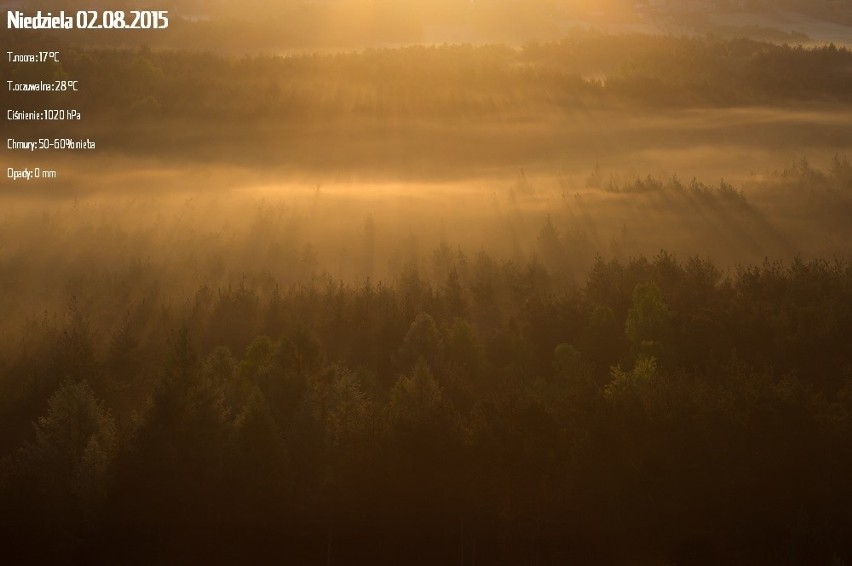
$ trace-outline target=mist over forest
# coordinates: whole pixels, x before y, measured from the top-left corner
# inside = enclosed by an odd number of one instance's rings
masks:
[[[81,93],[41,94],[40,105],[79,108],[85,119],[61,126],[71,136],[98,139],[98,151],[50,155],[60,177],[0,184],[0,559],[7,563],[579,564],[851,564],[852,552],[852,69],[850,10],[847,2],[590,2],[582,1],[340,2],[159,2],[149,6],[173,11],[174,28],[163,34],[17,32],[4,40],[9,51],[61,50],[60,64],[0,67],[0,81],[80,80]],[[25,10],[136,9],[134,2],[21,2]],[[50,137],[56,125],[5,121],[9,138]],[[9,167],[31,167],[34,156],[7,151]],[[3,108],[21,108],[31,99],[3,91]]]

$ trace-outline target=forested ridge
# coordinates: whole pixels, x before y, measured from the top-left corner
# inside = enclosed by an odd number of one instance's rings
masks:
[[[6,552],[23,559],[98,561],[269,560],[290,560],[302,563],[518,563],[621,562],[643,557],[675,563],[842,563],[850,558],[852,526],[850,427],[852,423],[852,268],[847,261],[799,260],[743,267],[728,276],[701,258],[677,259],[665,253],[624,261],[600,259],[574,290],[553,293],[548,286],[549,271],[534,259],[522,264],[494,259],[484,251],[472,257],[451,253],[444,280],[432,284],[412,269],[392,283],[345,284],[322,279],[263,292],[249,285],[212,289],[204,286],[180,305],[132,304],[117,328],[95,328],[74,298],[63,317],[28,330],[20,353],[2,360],[2,529]]]
[[[18,51],[43,49],[46,42],[62,52],[62,63],[35,67],[2,66],[2,79],[20,82],[69,78],[79,80],[85,99],[68,92],[51,95],[52,103],[76,103],[84,111],[97,109],[97,116],[143,117],[146,121],[160,115],[167,118],[239,120],[271,119],[304,122],[357,116],[383,121],[398,119],[481,119],[487,116],[606,107],[685,108],[778,105],[817,103],[839,108],[852,102],[852,53],[846,47],[777,44],[741,38],[688,37],[634,34],[614,35],[591,31],[578,31],[557,41],[527,43],[520,47],[499,44],[420,45],[336,53],[297,53],[282,55],[262,51],[243,56],[227,56],[215,51],[156,49],[148,47],[108,49],[78,46],[32,33],[13,37],[9,48]]]
[[[608,34],[582,31],[559,40],[515,47],[504,45],[423,45],[342,53],[257,54],[230,57],[215,51],[81,47],[36,35],[17,34],[8,48],[18,53],[50,48],[62,52],[61,64],[29,66],[0,65],[0,79],[25,84],[59,80],[79,80],[80,93],[40,93],[37,107],[75,108],[84,118],[64,125],[64,136],[95,141],[110,159],[102,161],[86,153],[86,167],[111,169],[120,157],[158,160],[167,166],[195,163],[233,164],[259,171],[311,172],[311,178],[350,174],[397,179],[492,175],[500,168],[510,175],[520,168],[547,170],[590,168],[595,162],[608,162],[618,168],[632,162],[638,172],[683,170],[712,161],[679,155],[660,163],[648,163],[648,148],[703,151],[718,146],[729,156],[750,154],[748,164],[724,165],[719,171],[762,169],[765,150],[783,151],[783,161],[805,155],[849,152],[852,140],[846,124],[852,99],[852,52],[833,45],[807,48],[742,39]],[[56,133],[48,122],[9,121],[9,136],[52,138]],[[28,92],[0,94],[7,108],[24,111],[33,109]],[[74,188],[83,191],[98,184],[94,179]]]
[[[167,49],[168,44],[112,49],[57,42],[61,65],[0,66],[3,81],[79,80],[83,95],[45,95],[44,106],[78,108],[85,118],[62,134],[96,138],[102,153],[56,157],[63,176],[0,194],[0,560],[11,563],[566,564],[852,564],[852,166],[849,160],[852,51],[832,45],[809,48],[739,39],[578,33],[558,41],[523,45],[445,45],[279,56],[259,31],[250,56]],[[17,53],[52,47],[55,37],[20,33],[9,44]],[[9,121],[9,136],[34,135],[53,126]],[[5,106],[27,110],[33,102],[7,92]]]

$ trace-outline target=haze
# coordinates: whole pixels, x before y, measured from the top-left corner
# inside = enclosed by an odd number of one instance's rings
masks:
[[[61,51],[60,65],[2,65],[3,81],[80,80],[81,92],[41,95],[37,105],[79,109],[80,123],[4,122],[10,140],[62,136],[97,139],[96,152],[5,153],[5,168],[55,168],[58,178],[0,182],[0,541],[11,562],[390,564],[844,564],[852,562],[852,456],[848,443],[852,420],[852,50],[852,10],[847,2],[785,0],[740,2],[442,1],[153,2],[144,9],[168,9],[175,23],[165,32],[15,33],[3,38],[8,51]],[[21,2],[23,10],[138,9],[136,2]],[[3,92],[3,109],[33,106],[26,94]]]

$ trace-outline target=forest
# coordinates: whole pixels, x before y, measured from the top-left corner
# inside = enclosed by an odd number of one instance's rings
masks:
[[[515,176],[520,169],[550,176],[562,170],[586,172],[598,163],[607,170],[716,179],[736,174],[783,167],[802,157],[819,158],[852,151],[852,134],[846,126],[852,112],[852,51],[838,46],[801,47],[744,39],[607,34],[583,31],[556,41],[523,45],[462,45],[416,46],[327,54],[226,56],[220,53],[139,48],[111,49],[55,44],[63,54],[60,65],[0,67],[0,80],[28,81],[78,79],[82,92],[47,94],[38,100],[47,107],[76,108],[84,120],[63,124],[65,135],[95,139],[115,157],[167,168],[193,165],[242,167],[250,175],[271,170],[309,182],[349,177],[391,180]],[[53,137],[51,123],[8,122],[8,131],[16,137]],[[129,170],[125,162],[81,157],[73,161],[80,174],[96,168]],[[712,160],[672,155],[677,148],[711,153],[736,162],[695,170]],[[40,36],[16,35],[11,48],[25,53],[48,40]],[[11,108],[27,107],[27,93],[3,93],[0,97]],[[62,193],[92,192],[89,186],[78,182]],[[124,190],[124,183],[113,183],[113,190]]]
[[[447,119],[518,113],[529,109],[566,111],[577,106],[649,108],[718,107],[803,104],[849,105],[852,88],[852,51],[833,45],[807,47],[747,39],[630,34],[618,35],[579,30],[556,41],[527,43],[519,47],[498,44],[422,45],[332,53],[258,54],[234,57],[208,52],[164,50],[145,48],[104,49],[77,46],[36,34],[16,35],[9,46],[24,53],[48,42],[64,52],[61,63],[52,66],[4,67],[4,80],[44,80],[72,77],[85,86],[87,107],[122,116],[149,104],[168,117],[185,116],[192,118],[215,115],[225,119],[265,118],[309,121],[328,114],[391,118]],[[74,93],[57,93],[49,100],[66,103],[75,99]]]
[[[32,327],[19,354],[3,361],[2,404],[4,461],[2,481],[4,552],[18,559],[109,561],[273,559],[306,563],[453,563],[566,563],[573,560],[606,563],[646,557],[676,563],[835,563],[850,556],[849,428],[852,423],[852,381],[849,338],[852,333],[852,270],[848,262],[800,261],[752,266],[726,278],[710,263],[694,257],[680,262],[665,253],[626,262],[597,260],[582,286],[565,294],[548,292],[549,271],[533,261],[519,265],[480,254],[465,267],[464,257],[453,258],[446,281],[432,286],[412,270],[392,284],[342,285],[331,280],[275,289],[267,296],[251,286],[199,290],[184,303],[172,307],[139,300],[111,330],[91,325],[83,305],[73,298],[62,318]]]
[[[382,214],[375,202],[338,192],[255,200],[247,212],[220,196],[183,199],[168,207],[164,200],[82,201],[23,207],[8,215],[2,229],[3,346],[0,355],[0,493],[4,553],[23,562],[204,562],[271,561],[306,564],[415,563],[507,564],[618,563],[843,564],[852,557],[851,427],[852,415],[852,268],[850,253],[852,166],[842,157],[826,172],[799,163],[772,181],[771,194],[806,194],[792,208],[825,229],[845,231],[828,260],[813,252],[742,264],[729,255],[758,216],[747,215],[716,263],[701,255],[645,254],[630,235],[601,256],[592,232],[619,231],[619,208],[594,213],[598,225],[581,225],[579,204],[514,184],[500,199],[499,218],[476,220],[492,248],[463,236],[468,217],[432,235],[418,227],[436,224],[442,208],[417,221],[420,202]],[[641,179],[626,185],[598,185],[592,174],[587,191],[638,206],[677,210],[708,244],[719,232],[695,224],[703,217],[729,218],[766,205],[733,187]],[[776,231],[796,239],[802,227],[791,219]],[[686,229],[656,221],[668,240]],[[216,215],[249,219],[223,230]],[[408,216],[409,236],[390,221]],[[489,234],[506,230],[513,243]]]
[[[852,113],[852,52],[840,45],[800,46],[752,39],[580,31],[549,42],[425,45],[289,54],[171,49],[167,46],[106,47],[23,33],[8,39],[11,51],[56,45],[64,55],[56,67],[0,67],[4,81],[74,78],[84,94],[44,95],[44,106],[79,108],[85,119],[63,131],[98,139],[98,152],[56,156],[57,180],[0,185],[0,559],[9,564],[602,564],[649,565],[852,564]],[[5,123],[10,137],[41,135],[50,125]],[[25,99],[4,92],[3,105],[17,109]],[[7,155],[10,164],[28,166],[33,156]]]

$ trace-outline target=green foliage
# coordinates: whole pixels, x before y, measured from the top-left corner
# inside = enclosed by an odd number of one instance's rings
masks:
[[[660,376],[657,361],[654,357],[641,357],[636,362],[632,370],[627,371],[619,366],[611,368],[611,380],[604,389],[604,397],[611,402],[627,405],[635,403],[646,406],[651,402],[651,398]]]
[[[399,359],[402,367],[412,367],[421,357],[425,363],[433,366],[438,365],[443,358],[444,352],[443,339],[434,318],[425,312],[420,312],[411,324],[406,334],[399,352]]]
[[[627,315],[626,326],[626,334],[637,357],[669,355],[673,334],[672,320],[674,316],[663,299],[662,293],[656,284],[650,283],[640,284],[634,289],[632,303]]]
[[[475,540],[478,560],[521,563],[538,548],[556,564],[589,558],[608,564],[679,556],[695,546],[731,562],[761,562],[782,547],[800,562],[820,562],[825,556],[851,556],[846,518],[850,504],[852,401],[848,342],[852,285],[848,263],[799,260],[746,267],[725,277],[715,265],[695,257],[682,263],[664,252],[648,259],[597,261],[584,287],[553,292],[545,268],[498,261],[482,253],[456,285],[471,304],[463,316],[439,305],[445,289],[411,273],[394,286],[296,285],[266,295],[246,285],[237,293],[253,307],[218,318],[224,307],[214,292],[200,291],[185,314],[164,309],[147,318],[134,314],[103,335],[81,313],[59,329],[44,329],[46,369],[65,359],[69,367],[106,367],[105,375],[133,385],[109,389],[112,412],[77,374],[49,393],[31,437],[20,437],[0,470],[0,535],[11,553],[41,536],[46,560],[71,552],[119,563],[129,556],[154,561],[191,554],[215,561],[228,553],[298,562],[305,556],[367,556],[370,563],[418,552],[430,563],[456,555],[462,537],[468,559]],[[272,306],[279,310],[280,338],[244,334]],[[4,377],[41,368],[25,353],[0,365]],[[137,363],[160,366],[159,380],[147,384]],[[163,323],[177,328],[167,340],[149,338]],[[14,407],[30,398],[19,392],[2,406]],[[497,317],[477,310],[488,305],[502,305]],[[12,393],[25,379],[0,381]],[[412,308],[416,305],[437,307],[432,315]],[[13,424],[15,413],[5,408],[2,417]],[[245,343],[236,354],[226,344]],[[224,320],[239,324],[208,329]]]
[[[85,381],[64,382],[48,401],[48,412],[34,424],[35,440],[22,448],[18,457],[17,472],[25,484],[31,484],[35,490],[34,501],[48,524],[55,522],[60,530],[84,534],[98,520],[112,480],[112,463],[118,451],[118,432],[111,414],[97,398]]]
[[[435,379],[425,359],[419,358],[411,374],[401,376],[391,391],[387,409],[387,421],[390,431],[420,431],[426,429],[442,417],[445,409],[442,389]]]
[[[370,430],[372,409],[357,376],[352,372],[332,366],[309,379],[304,399],[304,410],[309,411],[314,424],[322,434],[322,445],[331,453],[350,450],[353,445],[363,440],[365,433]]]
[[[92,495],[91,490],[103,490],[106,486],[106,476],[111,459],[117,446],[117,433],[113,419],[85,382],[69,383],[62,386],[50,399],[48,414],[38,420],[35,426],[36,440],[28,452],[32,459],[46,466],[45,472],[55,477],[70,479],[75,485],[74,491],[86,500]]]

